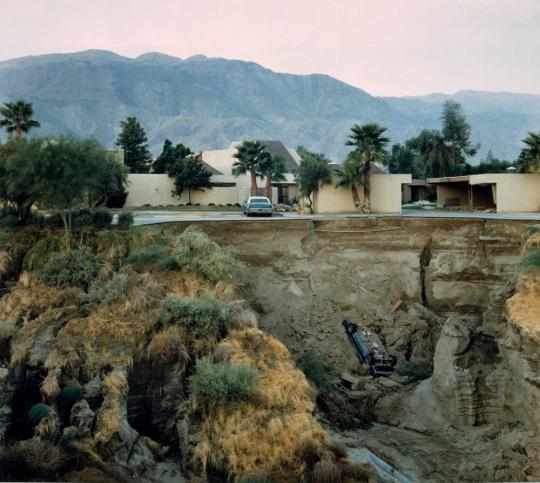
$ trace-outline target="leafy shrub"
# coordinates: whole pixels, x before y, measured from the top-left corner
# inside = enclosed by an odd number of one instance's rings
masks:
[[[408,361],[401,359],[396,366],[396,371],[399,375],[408,377],[410,382],[414,382],[426,379],[431,377],[433,370],[432,366],[429,362],[419,363],[421,362]]]
[[[203,357],[197,361],[195,374],[190,377],[190,389],[197,403],[207,410],[212,410],[219,407],[228,408],[233,408],[238,406],[242,402],[252,400],[256,394],[256,384],[260,377],[259,373],[250,368],[247,364],[216,364],[208,357]]]
[[[0,228],[12,228],[16,227],[19,223],[19,219],[15,215],[7,213],[1,213],[0,216]]]
[[[521,260],[518,265],[518,271],[540,270],[540,248],[530,248]]]
[[[211,336],[218,337],[223,332],[224,324],[231,313],[228,308],[215,299],[207,296],[194,299],[182,299],[170,294],[163,302],[161,312],[161,321],[165,323],[175,323],[179,324],[190,338],[195,339],[207,336]]]
[[[125,229],[129,228],[133,225],[134,221],[134,218],[133,213],[129,212],[123,212],[119,214],[118,219],[118,226],[123,229]]]
[[[48,237],[38,241],[27,253],[23,261],[23,268],[26,270],[34,271],[39,269],[45,265],[51,254],[57,251],[60,246],[60,240],[56,237]]]
[[[193,225],[192,225],[176,238],[177,247],[173,249],[165,265],[168,270],[177,270],[196,273],[200,277],[212,283],[231,280],[236,275],[240,275],[244,268],[243,264],[236,259],[232,250],[221,247]]]
[[[112,214],[108,210],[104,209],[97,209],[92,212],[92,225],[96,228],[110,228],[113,218]]]
[[[50,408],[45,404],[39,403],[31,406],[28,413],[28,420],[30,424],[34,426],[38,424],[44,417],[48,416]]]
[[[122,208],[125,204],[127,197],[128,193],[124,191],[125,192],[121,192],[115,193],[113,194],[108,197],[106,202],[105,205],[107,208]]]
[[[170,252],[170,248],[163,244],[157,243],[152,243],[152,245],[144,246],[136,250],[125,260],[137,270],[145,270],[152,266],[161,267],[168,258]]]
[[[108,303],[122,299],[128,294],[128,278],[126,275],[118,273],[114,273],[111,278],[107,281],[96,280],[92,281],[88,289],[87,300],[94,302]]]
[[[335,386],[335,372],[332,366],[316,352],[312,350],[307,350],[296,361],[298,367],[303,371],[306,376],[317,388],[320,393],[323,394],[329,393]]]
[[[79,286],[86,289],[95,278],[99,269],[99,259],[86,245],[81,247],[61,252],[53,253],[49,258],[42,270],[38,272],[39,277],[46,283],[52,285],[61,287],[74,286]]]

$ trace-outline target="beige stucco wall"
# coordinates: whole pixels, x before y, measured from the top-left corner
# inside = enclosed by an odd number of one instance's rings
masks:
[[[183,193],[181,198],[173,196],[172,192],[174,188],[174,180],[166,174],[130,174],[128,177],[128,195],[125,206],[128,207],[138,207],[146,205],[157,206],[167,206],[184,204],[188,202],[188,194],[187,190]],[[216,187],[202,191],[192,190],[191,195],[192,204],[198,203],[202,205],[207,205],[210,203],[225,205],[238,203],[243,194],[243,192],[235,187]]]
[[[437,208],[444,208],[447,199],[452,198],[459,198],[459,206],[466,207],[469,205],[468,185],[460,183],[449,183],[445,184],[437,184]]]
[[[470,176],[470,184],[496,183],[496,196],[497,212],[512,212],[533,213],[540,212],[540,174],[526,174],[505,173],[501,174],[488,174],[474,175]]]
[[[405,174],[376,174],[371,176],[371,211],[374,213],[399,213],[401,210],[401,186],[402,184],[411,182],[411,175]],[[314,194],[314,208],[316,213],[338,213],[357,212],[358,210],[354,205],[350,188],[335,188],[335,183],[324,185]],[[359,186],[359,192],[360,204],[363,200],[363,188]]]

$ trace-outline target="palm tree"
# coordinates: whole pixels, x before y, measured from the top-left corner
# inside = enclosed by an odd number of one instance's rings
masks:
[[[260,176],[265,163],[267,163],[270,155],[266,150],[266,147],[259,142],[254,140],[252,141],[243,141],[240,145],[236,147],[237,152],[233,156],[238,160],[233,163],[233,168],[232,172],[235,177],[249,173],[251,177],[251,196],[257,196],[257,176]]]
[[[352,159],[357,169],[361,172],[363,180],[364,196],[362,211],[370,213],[370,188],[372,163],[377,162],[384,165],[387,165],[387,157],[386,146],[390,140],[382,134],[387,130],[375,123],[369,123],[364,125],[355,124],[351,129],[351,133],[348,137],[346,145],[354,147]]]
[[[518,162],[522,165],[524,172],[536,173],[540,173],[540,132],[538,133],[529,132],[527,137],[521,141],[527,146],[522,149],[518,159]]]
[[[4,103],[4,107],[0,107],[0,114],[5,118],[0,120],[0,127],[5,127],[8,133],[12,133],[15,132],[17,138],[21,137],[22,133],[26,133],[31,129],[35,127],[40,127],[40,123],[32,119],[33,111],[32,103],[28,103],[23,100],[18,100],[11,103]]]
[[[267,161],[261,168],[261,174],[266,177],[265,190],[265,196],[271,199],[271,186],[272,182],[286,181],[285,174],[287,171],[286,161],[284,157],[278,154],[270,156]]]
[[[345,161],[342,169],[337,170],[337,174],[339,178],[336,184],[336,188],[351,188],[352,196],[355,207],[360,208],[360,200],[358,191],[358,187],[363,185],[363,174],[358,162],[355,158],[357,152],[353,151],[349,155]]]
[[[445,177],[445,176],[457,174],[451,161],[451,152],[440,131],[431,129],[423,129],[417,137],[409,141],[409,146],[416,151],[421,165],[423,165],[427,175],[434,177],[439,176]]]

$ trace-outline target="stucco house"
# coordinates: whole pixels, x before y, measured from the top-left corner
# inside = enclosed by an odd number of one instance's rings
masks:
[[[426,183],[437,186],[437,208],[491,209],[498,212],[535,213],[540,211],[540,174],[527,174],[504,173],[500,174],[481,174],[440,178],[429,178]]]
[[[374,213],[400,213],[402,201],[402,185],[411,183],[411,174],[387,174],[382,169],[373,164],[371,179],[370,199],[371,211]],[[341,165],[332,163],[333,179],[332,183],[322,185],[317,192],[314,193],[313,202],[315,213],[351,213],[358,212],[358,208],[354,204],[350,188],[335,187],[338,180],[337,172]],[[363,188],[361,185],[358,190],[360,204],[363,202]]]
[[[234,142],[226,149],[202,151],[199,155],[205,167],[212,175],[211,179],[212,189],[198,190],[191,190],[191,200],[193,204],[207,205],[211,204],[220,205],[244,204],[250,194],[251,180],[249,175],[233,176],[232,171],[235,160],[236,146],[241,142]],[[173,195],[174,180],[166,174],[129,174],[128,179],[128,195],[125,206],[129,207],[152,206],[175,206],[188,203],[188,192],[183,193],[181,198]],[[285,176],[285,181],[272,183],[272,203],[288,203],[297,200],[298,196],[295,178],[293,173],[301,159],[296,150],[285,147],[281,141],[261,140],[267,151],[274,155],[279,154],[285,159],[288,171]],[[259,194],[263,195],[266,179],[257,177],[257,183]]]

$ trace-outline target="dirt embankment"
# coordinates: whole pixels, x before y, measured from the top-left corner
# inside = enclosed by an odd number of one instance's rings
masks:
[[[262,327],[284,342],[294,352],[315,349],[343,367],[356,362],[340,323],[345,317],[379,327],[391,349],[411,360],[426,361],[432,359],[441,323],[448,315],[459,314],[472,326],[498,324],[506,299],[512,294],[516,265],[520,258],[520,241],[526,222],[373,218],[334,221],[218,222],[199,223],[199,227],[220,243],[236,248],[239,256],[250,265],[250,279],[244,291],[251,304],[259,312]],[[163,225],[165,231],[177,232],[185,228],[184,224]],[[404,309],[392,313],[392,308],[399,299],[405,300]]]

